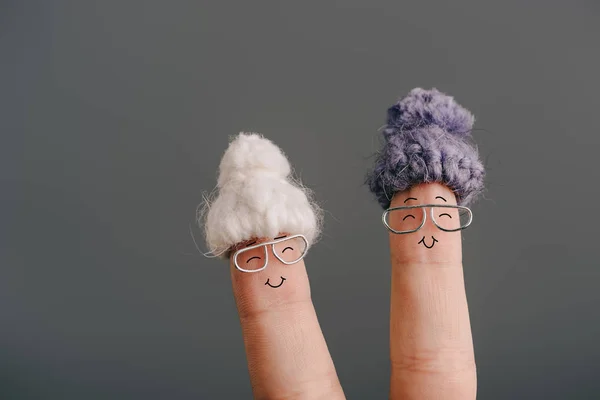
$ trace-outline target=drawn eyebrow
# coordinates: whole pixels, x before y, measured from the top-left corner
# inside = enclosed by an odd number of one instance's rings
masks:
[[[443,201],[447,202],[447,200],[441,196],[436,196],[436,199],[438,199],[438,198],[443,200]]]
[[[274,240],[277,240],[285,237],[288,235],[282,235],[284,236],[275,237]]]
[[[419,200],[416,198],[410,197],[406,199],[405,198],[404,203],[405,203],[410,200]]]
[[[246,247],[250,246],[256,243],[258,241],[254,241],[252,242],[247,244]]]

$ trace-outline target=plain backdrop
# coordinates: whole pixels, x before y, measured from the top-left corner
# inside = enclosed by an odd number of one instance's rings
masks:
[[[388,343],[390,266],[387,232],[381,223],[381,210],[362,182],[376,152],[387,107],[414,87],[435,87],[450,94],[477,116],[475,137],[488,170],[486,195],[473,207],[474,223],[464,234],[464,265],[477,362],[479,399],[600,399],[600,312],[599,212],[600,4],[596,1],[473,1],[155,1],[1,1],[0,6],[0,399],[250,399],[251,395],[243,344],[226,263],[200,256],[188,231],[203,194],[215,187],[217,166],[231,136],[242,130],[261,132],[284,149],[302,182],[313,189],[326,212],[325,235],[306,258],[315,305],[343,387],[349,399],[385,399],[389,386]],[[200,243],[202,231],[193,229]]]

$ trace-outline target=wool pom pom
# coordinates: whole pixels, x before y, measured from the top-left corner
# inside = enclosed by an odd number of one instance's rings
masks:
[[[220,188],[229,183],[262,175],[270,175],[274,177],[283,179],[291,174],[291,167],[286,157],[280,148],[267,139],[256,133],[245,133],[241,132],[233,142],[231,142],[222,159],[219,168],[218,188]]]
[[[403,130],[409,130],[430,125],[436,125],[448,133],[457,134],[469,134],[474,124],[474,116],[466,109],[455,102],[454,98],[439,91],[437,89],[425,90],[421,88],[415,88],[406,96],[388,110],[388,125],[399,127]]]
[[[231,141],[220,163],[217,187],[213,195],[214,199],[205,199],[204,206],[198,218],[199,223],[204,223],[205,238],[210,251],[214,255],[227,257],[233,245],[255,238],[272,238],[283,232],[290,234],[304,234],[310,247],[319,235],[323,213],[312,197],[312,192],[291,177],[291,167],[285,155],[279,147],[258,133],[241,133]]]

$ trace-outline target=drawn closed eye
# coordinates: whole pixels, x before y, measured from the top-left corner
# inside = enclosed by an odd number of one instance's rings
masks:
[[[409,214],[410,215],[406,215],[403,219],[403,221],[407,219],[406,218],[410,217],[414,219],[416,219],[413,215]]]
[[[288,246],[289,247],[284,248],[282,251],[283,254],[287,249],[294,250],[293,248]]]
[[[443,213],[439,215],[439,217],[446,216],[450,217],[451,218],[453,217],[449,214],[447,213]]]
[[[246,264],[250,262],[250,261],[254,259],[259,259],[260,261],[261,257],[255,256],[254,256],[250,258],[246,261]]]

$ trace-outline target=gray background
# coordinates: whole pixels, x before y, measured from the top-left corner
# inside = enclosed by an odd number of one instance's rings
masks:
[[[0,177],[1,181],[0,324],[0,399],[238,399],[251,397],[242,340],[226,264],[199,256],[187,231],[203,192],[214,188],[217,166],[230,136],[242,130],[260,131],[284,149],[304,183],[313,188],[327,213],[324,238],[307,257],[315,304],[346,395],[352,399],[384,399],[388,391],[389,263],[387,233],[380,221],[381,210],[362,182],[378,144],[378,129],[384,122],[386,108],[416,85],[448,92],[477,116],[475,136],[488,168],[486,196],[474,206],[475,224],[464,233],[464,264],[477,360],[479,399],[596,399],[600,397],[598,214],[598,144],[600,7],[597,1],[304,1],[300,2],[96,1],[0,1]]]

